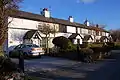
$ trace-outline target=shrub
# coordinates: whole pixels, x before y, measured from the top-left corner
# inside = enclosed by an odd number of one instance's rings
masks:
[[[10,76],[15,72],[17,71],[17,65],[14,63],[8,58],[4,57],[0,57],[0,66],[1,64],[0,71],[0,80],[7,80],[3,78],[5,78],[5,76]]]
[[[80,53],[82,53],[86,55],[90,55],[93,54],[94,51],[92,49],[86,48],[82,48],[81,50],[80,48]]]
[[[91,55],[93,54],[93,50],[88,48],[83,48],[79,50],[81,51],[80,52],[78,56],[79,56],[79,59],[77,59],[83,62],[92,62],[92,58]]]
[[[112,50],[112,47],[107,45],[103,45],[102,47],[92,47],[90,48],[94,51],[94,55],[92,56],[96,55],[96,59],[101,59],[105,57],[109,57],[110,56],[110,52],[109,54],[110,50]]]
[[[65,37],[61,36],[54,38],[52,42],[54,45],[60,47],[62,49],[66,49],[67,48],[70,41],[70,40]]]
[[[98,44],[89,44],[89,46],[95,53],[104,52],[108,52],[114,47],[114,43],[108,42],[105,44],[106,43]]]
[[[84,44],[80,44],[80,48],[87,48],[88,47],[88,43],[82,43]]]
[[[114,45],[114,49],[119,50],[120,50],[120,42],[115,42]]]
[[[60,49],[60,52],[75,52],[77,49],[77,45],[76,45],[71,42],[70,41],[65,49]]]
[[[76,51],[77,49],[77,45],[73,44],[70,40],[62,36],[58,37],[57,37],[53,39],[53,44],[54,44],[59,47],[60,47],[60,51],[63,52]]]
[[[68,43],[68,46],[66,50],[71,51],[76,51],[77,49],[77,45],[73,44],[70,40]]]
[[[93,44],[88,44],[89,49],[91,47],[102,47],[103,45],[103,43],[91,43]]]
[[[90,47],[90,50],[91,48],[94,52],[95,53],[100,53],[102,51],[102,47]]]
[[[113,47],[115,46],[115,43],[113,42],[106,42],[107,45]]]

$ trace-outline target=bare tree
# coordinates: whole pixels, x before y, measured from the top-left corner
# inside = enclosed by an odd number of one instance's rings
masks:
[[[120,41],[120,29],[116,29],[118,30],[110,30],[110,33],[114,42],[119,41]]]
[[[47,53],[49,53],[49,50],[48,43],[51,37],[50,34],[54,34],[54,38],[55,36],[56,31],[57,32],[55,28],[55,25],[51,27],[51,25],[47,24],[42,24],[44,25],[39,25],[38,28],[38,30],[44,34],[45,36],[45,38],[46,42],[45,40],[46,44]]]
[[[8,23],[8,18],[10,14],[14,13],[14,15],[16,11],[19,7],[19,3],[23,0],[0,0],[0,53],[2,53],[3,49],[2,50],[3,44],[5,41],[7,37],[8,27],[8,26],[11,22],[10,20]]]
[[[20,43],[24,40],[23,39],[24,34],[19,33],[21,32],[15,32],[15,31],[11,33],[11,37],[13,40],[14,41],[19,41]]]

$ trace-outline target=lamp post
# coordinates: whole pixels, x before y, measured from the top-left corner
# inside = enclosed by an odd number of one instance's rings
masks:
[[[23,52],[19,51],[19,65],[20,71],[21,69],[24,74],[24,57]]]

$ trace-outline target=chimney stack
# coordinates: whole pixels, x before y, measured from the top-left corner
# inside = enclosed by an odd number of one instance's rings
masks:
[[[69,16],[68,20],[71,22],[74,22],[74,20],[72,16]]]
[[[86,19],[84,23],[86,26],[90,26],[90,22]]]
[[[99,26],[97,23],[96,25],[97,29]]]
[[[50,10],[49,12],[48,8],[44,8],[42,12],[40,13],[45,17],[50,18]]]

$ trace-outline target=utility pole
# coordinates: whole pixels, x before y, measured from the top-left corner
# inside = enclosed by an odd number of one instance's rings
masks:
[[[80,53],[79,48],[80,50],[79,42],[78,41],[80,40],[77,40],[77,59],[79,62],[80,54],[79,56]]]

